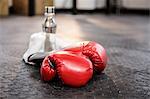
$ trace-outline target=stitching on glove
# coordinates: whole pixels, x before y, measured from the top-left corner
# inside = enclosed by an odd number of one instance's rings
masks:
[[[53,59],[53,60],[55,64],[57,63],[56,71],[58,75],[59,78],[64,85],[64,82],[62,78],[62,73],[61,75],[60,69],[63,65],[64,68],[64,65],[60,60],[55,58],[54,56]]]
[[[83,42],[83,52],[82,53],[87,56],[88,56],[90,60],[91,60],[93,65],[97,68],[99,68],[99,65],[102,64],[103,66],[103,63],[101,57],[98,53],[97,51],[96,53],[96,49],[91,43],[93,42],[89,42],[86,46]]]

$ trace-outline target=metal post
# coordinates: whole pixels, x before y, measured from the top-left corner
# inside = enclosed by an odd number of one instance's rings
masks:
[[[77,0],[73,0],[73,4],[71,5],[73,5],[72,12],[74,15],[77,14],[77,7],[76,9]]]
[[[106,14],[110,14],[111,12],[111,0],[106,0]]]

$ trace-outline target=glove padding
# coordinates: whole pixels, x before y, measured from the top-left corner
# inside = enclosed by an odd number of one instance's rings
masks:
[[[55,77],[56,73],[56,71],[54,67],[49,58],[49,56],[46,56],[43,61],[42,64],[41,69],[40,67],[41,79],[45,81],[49,81]]]
[[[91,62],[87,58],[79,56],[75,54],[70,53],[66,51],[58,51],[58,52],[51,54],[45,58],[42,64],[41,69],[41,75],[43,79],[43,80],[48,81],[52,79],[55,76],[56,72],[57,71],[59,78],[62,80],[63,84],[68,85],[74,87],[79,87],[84,85],[89,81],[93,74],[93,67]]]
[[[64,51],[67,51],[73,54],[76,54],[81,56],[85,56],[90,59],[93,65],[95,70],[99,72],[101,72],[105,69],[107,62],[107,57],[105,49],[99,44],[95,42],[89,41],[85,41],[77,43],[75,45],[65,48]]]

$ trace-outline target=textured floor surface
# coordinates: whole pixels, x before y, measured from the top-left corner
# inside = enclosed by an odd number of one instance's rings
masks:
[[[77,16],[66,14],[57,14],[56,18],[58,25],[57,32],[58,35],[65,39],[72,40],[80,41],[85,40],[92,40],[96,41],[100,43],[106,48],[107,52],[109,58],[107,67],[103,74],[95,74],[90,82],[85,86],[81,88],[72,88],[62,85],[60,81],[57,79],[48,83],[45,83],[40,80],[39,67],[30,66],[25,64],[22,60],[22,55],[26,50],[29,42],[29,38],[32,33],[41,31],[41,26],[42,18],[39,16],[34,17],[12,16],[5,18],[0,18],[0,99],[6,98],[15,99],[48,99],[52,98],[87,99],[103,99],[107,98],[120,99],[150,99],[150,27],[150,20],[148,16],[138,16],[134,15],[122,16],[124,15],[116,16],[108,16],[96,14],[92,15],[75,15]]]

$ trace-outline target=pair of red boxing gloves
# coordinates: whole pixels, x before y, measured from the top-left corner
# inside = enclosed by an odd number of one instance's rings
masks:
[[[93,72],[94,71],[100,72],[100,73],[105,69],[107,61],[107,57],[105,49],[99,44],[95,42],[89,41],[83,41],[85,42],[80,42],[74,45],[63,49],[59,51],[54,52],[45,57],[42,63],[41,70],[40,68],[41,78],[45,81],[49,81],[53,79],[56,75],[57,74],[63,83],[63,84],[68,85],[74,87],[80,87],[86,85],[88,81],[92,78]]]

